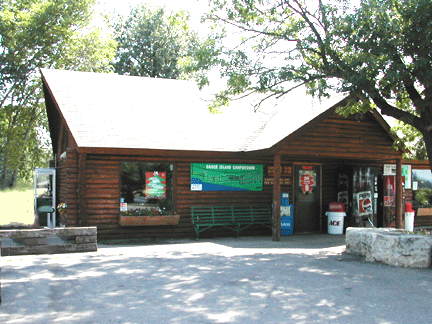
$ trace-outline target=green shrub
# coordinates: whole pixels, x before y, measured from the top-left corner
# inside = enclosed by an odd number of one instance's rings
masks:
[[[428,207],[432,206],[432,191],[431,189],[421,188],[416,191],[414,205],[416,205],[424,207]]]

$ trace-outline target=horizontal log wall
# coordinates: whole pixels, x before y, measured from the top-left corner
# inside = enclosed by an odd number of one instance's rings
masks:
[[[191,192],[190,187],[190,163],[229,163],[264,164],[266,178],[273,177],[266,172],[273,164],[272,156],[253,158],[252,155],[241,153],[220,153],[214,152],[200,153],[200,157],[194,152],[159,152],[166,157],[157,156],[158,152],[150,151],[151,156],[138,155],[136,150],[124,149],[121,155],[104,155],[95,148],[94,153],[87,151],[85,173],[85,215],[88,226],[98,226],[98,236],[105,238],[123,238],[127,237],[158,238],[193,237],[193,230],[190,213],[191,206],[210,205],[272,205],[272,185],[264,184],[262,192]],[[359,162],[371,166],[388,163],[401,157],[401,153],[392,150],[393,139],[368,115],[360,122],[353,117],[346,119],[338,115],[333,115],[315,126],[302,132],[301,136],[293,140],[288,139],[277,148],[282,157],[282,166],[291,166],[296,162],[309,162],[322,163],[322,210],[324,215],[329,203],[336,200],[337,170],[341,165],[351,165]],[[175,189],[174,204],[177,208],[176,212],[181,216],[179,224],[175,226],[119,227],[120,179],[120,165],[123,161],[172,163],[174,167]],[[64,199],[68,202],[67,226],[78,226],[83,222],[79,218],[78,194],[78,154],[74,149],[68,149],[66,161],[60,163],[60,203]],[[293,175],[291,175],[290,184],[282,186],[281,192],[289,192],[293,198]],[[231,235],[222,229],[215,229],[213,234],[210,230],[208,235]],[[326,230],[326,217],[322,214],[323,230]],[[257,229],[249,233],[262,233],[262,229]]]
[[[92,226],[96,226],[101,224],[112,225],[118,224],[120,200],[120,163],[113,161],[97,161],[88,159],[86,167],[86,176],[85,180],[86,194],[86,212],[87,222]]]
[[[334,114],[314,127],[309,129],[296,139],[282,146],[280,152],[291,157],[296,157],[340,159],[365,160],[375,161],[380,160],[395,160],[401,157],[401,152],[392,150],[393,140],[387,133],[387,132],[376,123],[369,114],[364,115],[364,119],[359,121],[353,116],[347,118]]]
[[[65,226],[79,226],[78,215],[78,197],[77,193],[78,187],[78,154],[76,150],[72,149],[67,149],[65,158],[60,159],[58,168],[56,173],[60,175],[59,181],[58,186],[58,203],[67,202],[67,214],[60,216],[64,219],[66,219]]]
[[[87,202],[86,200],[88,222],[89,226],[98,226],[99,236],[105,238],[123,238],[127,237],[158,238],[193,237],[193,229],[191,221],[191,206],[235,205],[240,206],[272,205],[272,185],[263,185],[263,191],[257,192],[195,192],[190,190],[190,165],[197,161],[192,160],[180,162],[158,160],[162,162],[175,163],[175,192],[174,196],[176,211],[181,217],[179,224],[175,226],[145,227],[120,227],[118,223],[119,219],[120,185],[120,162],[131,159],[126,159],[111,157],[107,160],[96,156],[88,158],[86,178]],[[322,165],[322,228],[325,233],[328,219],[325,215],[329,203],[337,200],[337,177],[339,168],[348,166],[357,166],[382,167],[381,163],[352,163],[340,160],[325,160]],[[264,177],[268,176],[267,172],[268,168],[274,166],[268,161],[247,160],[249,161],[233,161],[229,163],[241,163],[264,164]],[[294,179],[291,175],[291,185],[282,185],[281,192],[290,192],[290,198],[293,199],[293,185]],[[231,234],[220,228],[207,232],[212,236],[220,236]],[[265,229],[261,228],[244,234],[269,234]],[[282,162],[282,166],[293,166],[292,162],[286,159]],[[228,163],[225,161],[212,161],[214,163]],[[135,160],[145,161],[144,157]],[[68,221],[73,223],[76,217]],[[205,162],[203,159],[198,162]]]
[[[128,157],[92,155],[88,154],[87,158],[86,175],[86,214],[88,226],[98,226],[98,237],[103,238],[160,238],[193,237],[194,233],[191,221],[191,206],[216,205],[255,206],[272,204],[272,185],[263,185],[263,191],[253,192],[232,191],[228,192],[195,192],[190,190],[190,169],[191,163],[201,163],[205,162],[222,163],[264,164],[266,171],[272,162],[267,160],[247,160],[241,159],[228,161],[211,159],[189,159],[182,157],[177,160],[164,158],[136,157],[132,158]],[[120,162],[133,161],[138,162],[161,162],[174,164],[174,203],[177,213],[181,216],[179,224],[174,226],[155,226],[119,227],[120,181]],[[245,231],[242,235],[263,234],[270,234],[269,230],[262,228],[253,228],[249,231]],[[220,236],[232,234],[216,227],[214,231],[209,231],[208,235],[216,235]],[[291,186],[282,186],[283,190],[292,192]]]

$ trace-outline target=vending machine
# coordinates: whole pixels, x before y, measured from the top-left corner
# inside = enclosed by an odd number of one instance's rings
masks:
[[[378,169],[373,167],[352,167],[341,169],[338,174],[338,202],[344,203],[347,214],[346,221],[346,226],[361,227],[372,227],[377,226],[378,216],[378,198],[379,194],[378,189]]]
[[[383,222],[382,227],[396,227],[396,192],[397,188],[396,175],[396,165],[392,164],[384,164],[383,181]],[[411,170],[411,165],[403,165],[402,168],[401,180],[402,182],[402,206],[405,205],[405,189],[411,189],[411,183],[412,179]]]
[[[395,227],[396,219],[395,197],[396,187],[396,177],[393,175],[384,175],[383,178],[384,188],[383,211],[383,227]]]

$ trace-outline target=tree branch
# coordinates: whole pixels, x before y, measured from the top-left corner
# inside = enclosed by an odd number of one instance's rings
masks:
[[[381,111],[382,114],[395,118],[420,130],[420,131],[424,131],[424,129],[420,118],[408,112],[402,110],[389,104],[383,97],[379,95],[375,90],[373,94],[369,93],[372,100]]]

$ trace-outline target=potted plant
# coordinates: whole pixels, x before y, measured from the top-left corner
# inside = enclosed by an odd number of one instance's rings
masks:
[[[421,216],[426,215],[432,215],[432,191],[431,189],[421,188],[422,189],[418,189],[415,195],[415,199],[414,204],[417,208],[418,206],[417,215]]]
[[[155,208],[143,208],[129,209],[126,211],[121,213],[119,221],[120,226],[146,226],[169,225],[178,225],[180,217],[176,212],[172,213],[168,213],[162,209],[158,207]]]
[[[66,225],[67,223],[67,203],[65,202],[61,202],[63,203],[58,204],[56,210],[57,211],[59,212],[60,222],[62,224]]]

